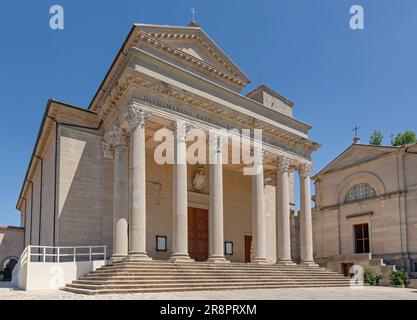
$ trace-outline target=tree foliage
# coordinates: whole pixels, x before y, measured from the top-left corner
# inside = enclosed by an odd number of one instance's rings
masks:
[[[394,146],[401,146],[412,143],[417,141],[415,132],[411,131],[407,131],[403,133],[400,133],[395,137],[391,143]]]
[[[381,131],[377,129],[372,133],[372,135],[370,137],[370,141],[368,142],[372,145],[375,145],[380,146],[382,143],[383,139],[383,135]]]

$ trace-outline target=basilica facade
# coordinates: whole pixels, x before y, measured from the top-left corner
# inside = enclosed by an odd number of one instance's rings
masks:
[[[297,260],[306,265],[314,265],[310,185],[311,155],[320,147],[307,136],[311,126],[293,117],[293,103],[266,86],[260,86],[245,96],[240,92],[251,82],[245,74],[197,24],[193,23],[186,27],[147,25],[139,24],[133,26],[90,104],[86,109],[53,100],[48,102],[36,143],[17,204],[25,229],[25,245],[58,246],[107,246],[108,258],[115,260],[125,259],[187,261],[276,263],[291,264]],[[194,128],[206,133],[213,132],[206,144],[214,143],[215,155],[219,161],[190,163],[190,146],[195,141],[188,136]],[[260,160],[253,165],[230,160],[232,142],[237,140],[254,152],[259,150]],[[173,163],[158,164],[154,153],[165,140],[157,137],[163,129],[172,133]],[[291,248],[291,216],[295,201],[300,201],[300,256],[295,258]],[[245,139],[238,134],[244,129],[262,131],[261,146],[254,147],[253,135]],[[294,178],[300,179],[300,199],[294,199]],[[257,174],[247,175],[244,170],[256,165]],[[235,135],[223,136],[226,131]]]

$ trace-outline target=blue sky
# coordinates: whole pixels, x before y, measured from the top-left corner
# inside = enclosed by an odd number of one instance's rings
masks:
[[[2,145],[0,195],[0,224],[11,225],[19,224],[15,205],[31,154],[47,99],[54,98],[83,107],[88,105],[130,28],[133,22],[158,24],[187,25],[191,19],[191,7],[197,8],[197,21],[218,44],[254,81],[243,93],[255,88],[258,74],[264,83],[295,102],[294,112],[296,117],[312,125],[311,138],[324,145],[314,156],[316,171],[320,169],[351,144],[353,136],[352,127],[358,123],[363,143],[367,141],[372,131],[378,127],[386,135],[385,143],[389,144],[389,135],[415,128],[417,93],[417,0],[390,1],[386,0],[273,0],[241,1],[162,0],[144,1],[134,0],[102,1],[96,0],[6,1],[0,3],[0,82],[2,125],[0,129]],[[65,12],[65,30],[53,32],[49,27],[49,7],[55,4],[63,5]],[[365,11],[365,30],[350,30],[349,25],[349,8],[355,4],[362,5]]]

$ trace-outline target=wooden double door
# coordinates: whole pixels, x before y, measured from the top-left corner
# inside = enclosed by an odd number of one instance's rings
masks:
[[[208,210],[188,207],[188,246],[190,257],[196,261],[206,261],[208,258],[208,246],[209,248],[208,239]]]
[[[190,257],[196,261],[206,261],[208,258],[209,243],[208,242],[209,235],[208,220],[208,210],[196,208],[188,207],[188,248]],[[245,255],[245,262],[251,262],[253,259],[253,243],[251,235],[244,235]]]

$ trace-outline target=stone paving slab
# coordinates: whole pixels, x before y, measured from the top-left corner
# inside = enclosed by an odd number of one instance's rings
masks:
[[[303,288],[281,289],[262,289],[240,290],[210,291],[195,291],[168,293],[125,294],[88,296],[75,294],[59,290],[28,292],[15,288],[8,283],[0,283],[0,300],[302,300],[306,299],[311,300],[411,300],[417,300],[417,289],[407,289],[387,287],[366,287],[362,289],[340,288]]]

